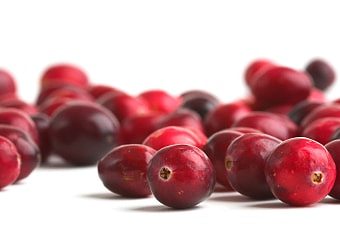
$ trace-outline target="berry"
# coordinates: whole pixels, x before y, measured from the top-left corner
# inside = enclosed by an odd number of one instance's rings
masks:
[[[308,72],[312,79],[315,87],[321,90],[325,90],[329,87],[334,83],[336,77],[335,72],[331,65],[326,62],[325,61],[320,59],[317,59],[312,61],[307,65],[306,70]]]
[[[301,102],[300,102],[294,106],[288,114],[288,115],[292,121],[294,121],[299,126],[304,119],[304,118],[315,109],[321,105],[323,104],[320,102],[314,101],[310,101],[306,100]]]
[[[257,78],[263,74],[263,73],[271,68],[276,67],[271,61],[263,59],[262,59],[251,62],[249,65],[246,69],[245,74],[245,80],[247,85],[250,86],[254,83],[253,82],[257,80]]]
[[[11,74],[10,74],[6,71],[2,69],[0,69],[0,96],[14,95],[16,92],[16,86],[15,81]]]
[[[42,162],[46,162],[50,156],[52,152],[50,141],[48,133],[50,133],[48,131],[50,122],[50,118],[46,115],[42,113],[37,113],[39,114],[32,115],[31,118],[34,122],[38,131],[40,140],[39,141],[39,147],[41,156],[41,160]]]
[[[148,105],[150,110],[154,112],[161,113],[165,114],[170,113],[177,109],[180,105],[181,103],[181,99],[176,97],[174,97],[164,91],[160,90],[151,90],[141,93],[138,97],[144,100]]]
[[[304,128],[302,132],[302,136],[307,137],[316,141],[324,145],[331,141],[333,135],[338,128],[340,128],[340,118],[328,117],[327,118],[323,118],[318,120],[313,121],[311,124]]]

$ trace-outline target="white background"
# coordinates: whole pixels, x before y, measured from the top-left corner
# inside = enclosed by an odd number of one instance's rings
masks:
[[[243,72],[246,65],[255,58],[264,57],[285,65],[302,69],[311,58],[320,57],[328,59],[340,73],[340,36],[339,29],[340,17],[338,1],[253,1],[198,1],[160,1],[131,1],[127,0],[117,1],[83,1],[60,0],[56,1],[38,0],[23,1],[11,0],[0,0],[0,67],[5,68],[14,74],[17,80],[20,94],[24,100],[33,101],[37,93],[39,78],[42,72],[50,63],[69,62],[82,66],[88,73],[93,83],[103,83],[115,86],[133,94],[152,88],[162,88],[173,94],[178,94],[188,89],[206,89],[226,101],[243,97],[248,93],[243,81]],[[301,223],[314,226],[337,220],[340,206],[329,199],[318,205],[308,208],[288,208],[277,201],[254,202],[234,194],[219,193],[196,209],[184,211],[172,211],[161,206],[155,199],[127,200],[108,193],[99,180],[95,168],[63,169],[44,168],[38,170],[22,183],[7,188],[0,192],[0,226],[116,226],[120,225],[181,226],[206,226],[210,225],[239,226],[246,223],[264,226],[277,226]],[[336,98],[338,85],[334,85],[330,92],[332,98]]]

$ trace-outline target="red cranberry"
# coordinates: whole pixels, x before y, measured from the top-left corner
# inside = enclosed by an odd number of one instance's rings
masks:
[[[331,156],[324,146],[323,146],[317,142],[307,138],[298,137],[287,140],[280,144],[268,158],[266,162],[265,173],[268,184],[276,197],[287,204],[295,206],[307,206],[319,202],[329,193],[333,186],[336,175],[336,169],[335,164]]]
[[[326,143],[330,142],[335,131],[339,128],[340,128],[340,120],[339,118],[335,118],[329,117],[331,118],[324,118],[314,121],[303,130],[302,135],[309,138],[317,141],[322,144],[326,144]]]
[[[247,67],[247,68],[245,72],[245,80],[247,85],[249,86],[260,76],[266,71],[275,66],[271,61],[263,59],[258,60],[254,61]]]
[[[39,133],[40,143],[38,144],[39,146],[40,151],[41,155],[41,160],[42,162],[46,162],[50,156],[52,152],[51,146],[48,133],[49,124],[50,122],[50,118],[46,115],[42,113],[37,114],[31,116],[31,117],[34,122]]]
[[[258,101],[261,101],[265,105],[269,106],[281,104],[294,104],[306,99],[309,95],[312,88],[312,84],[310,78],[305,74],[286,67],[275,67],[270,69],[256,79],[252,84],[251,88],[252,92]]]
[[[294,105],[288,104],[281,104],[283,105],[278,105],[270,107],[265,110],[265,112],[268,112],[278,114],[287,115],[291,110],[293,106]]]
[[[106,95],[101,97],[97,102],[108,109],[111,112],[115,115],[120,122],[127,118],[137,115],[141,115],[149,112],[148,105],[143,99],[136,98],[129,95],[123,93],[121,94],[114,94],[110,93]]]
[[[243,195],[256,199],[267,199],[273,197],[273,196],[266,182],[264,171],[265,162],[267,158],[280,143],[280,140],[269,135],[256,133],[250,133],[239,137],[232,142],[225,153],[225,162],[226,174],[230,184],[235,190]]]
[[[151,193],[146,177],[147,171],[147,166],[149,162],[153,156],[156,152],[155,150],[149,147],[142,145],[132,144],[124,145],[117,147],[101,159],[98,164],[98,170],[100,178],[104,185],[108,189],[114,193],[127,197],[148,197]]]
[[[20,166],[21,162],[20,157],[14,144],[7,139],[1,136],[0,137],[0,189],[15,182],[20,172]]]
[[[271,113],[261,112],[253,112],[242,118],[233,125],[235,127],[248,127],[256,129],[262,132],[273,136],[282,140],[290,138],[296,135],[297,128],[294,123],[287,118],[282,117]]]
[[[325,102],[327,100],[325,94],[323,92],[316,88],[312,88],[311,92],[308,98],[306,99],[310,101]]]
[[[2,69],[0,69],[0,96],[11,94],[15,94],[16,92],[16,86],[14,78],[6,71]]]
[[[115,88],[109,86],[103,85],[93,85],[88,88],[88,93],[96,100],[100,99],[103,96],[109,94],[125,94],[124,92]]]
[[[50,84],[52,84],[56,83],[70,85],[77,86],[85,88],[88,87],[88,78],[86,74],[83,70],[76,66],[67,64],[58,64],[50,67],[44,72],[42,77],[41,80],[42,87],[47,86]]]
[[[233,102],[235,103],[224,104],[219,106],[208,114],[204,122],[205,129],[208,136],[209,136],[221,130],[226,129],[232,126],[236,121],[250,113],[251,109],[246,105],[242,102]]]
[[[204,147],[203,149],[211,161],[214,167],[216,173],[216,177],[217,183],[221,184],[222,185],[228,190],[232,190],[227,178],[227,173],[225,169],[225,164],[224,159],[226,155],[227,149],[228,147],[231,143],[233,141],[240,136],[244,134],[243,133],[231,130],[223,130],[214,134],[208,139],[207,143]]]
[[[151,90],[141,93],[138,97],[144,100],[145,100],[148,105],[150,110],[155,112],[162,113],[168,113],[172,112],[177,109],[180,105],[182,101],[178,98],[170,95],[164,91],[160,90]]]
[[[219,103],[219,100],[214,96],[208,93],[203,91],[193,90],[194,91],[189,91],[181,95],[183,99],[183,101],[181,105],[182,108],[186,108],[191,110],[195,112],[200,115],[201,118],[204,119],[210,111],[211,111],[216,108]]]
[[[340,140],[339,139],[332,141],[324,146],[328,151],[332,157],[335,163],[336,167],[336,179],[333,187],[330,193],[328,194],[332,197],[339,200],[340,198],[340,152]]]
[[[314,121],[322,118],[331,117],[340,117],[340,105],[335,103],[331,103],[333,104],[327,104],[321,105],[318,107],[317,107],[306,116],[301,123],[301,126],[304,127],[311,124]]]
[[[156,150],[158,150],[166,146],[176,144],[187,144],[195,146],[199,148],[201,148],[206,144],[207,138],[202,138],[198,136],[192,131],[188,129],[181,127],[173,126],[169,126],[157,130],[149,135],[144,141],[143,144],[151,147],[155,149]]]
[[[167,206],[177,209],[181,209],[190,208],[198,204],[209,197],[214,190],[215,182],[215,175],[213,167],[208,157],[198,148],[193,146],[177,144],[177,145],[168,146],[157,152],[148,165],[147,174],[147,178],[152,192],[158,201]]]
[[[75,101],[75,100],[71,98],[67,98],[66,97],[62,98],[51,98],[42,103],[39,108],[40,112],[50,117],[58,110],[65,105],[71,103],[69,102]]]
[[[38,113],[38,110],[36,106],[29,104],[23,101],[16,98],[14,99],[10,99],[3,101],[0,102],[0,105],[1,107],[12,108],[18,109],[30,115]]]
[[[19,110],[18,110],[11,108],[1,108],[0,111],[0,124],[4,124],[13,126],[17,127],[26,132],[30,135],[34,142],[38,144],[39,142],[39,137],[37,129],[34,123],[30,117],[25,113]]]
[[[305,100],[307,101],[303,101],[295,105],[292,109],[288,114],[288,115],[292,121],[293,121],[297,124],[300,125],[304,118],[315,109],[321,105],[323,103],[314,101],[309,101]]]
[[[79,88],[71,87],[63,87],[52,92],[47,96],[45,96],[44,100],[39,104],[42,105],[46,102],[48,102],[48,100],[58,98],[68,98],[76,100],[80,100],[93,101],[92,97],[84,90]]]
[[[37,105],[41,105],[52,93],[58,90],[63,90],[67,89],[72,90],[76,90],[75,92],[79,91],[81,94],[84,90],[81,88],[70,85],[68,85],[56,83],[54,84],[49,84],[48,86],[42,87],[37,98],[36,103]]]
[[[27,177],[32,173],[32,171],[38,167],[40,163],[40,152],[38,148],[35,143],[31,140],[30,136],[25,132],[16,127],[5,125],[0,125],[0,136],[6,137],[8,139],[14,144],[21,158],[21,166],[20,173],[16,181],[18,181]]]
[[[95,163],[113,148],[117,145],[117,135],[119,127],[119,124],[117,120],[111,113],[100,106],[95,104],[84,102],[75,102],[61,108],[52,117],[49,128],[49,138],[54,152],[70,163],[76,165],[90,165]]]
[[[306,70],[309,74],[313,80],[314,84],[315,87],[321,90],[325,90],[332,85],[335,80],[336,77],[335,72],[331,65],[323,60],[319,59],[316,59],[312,61],[307,65]]]

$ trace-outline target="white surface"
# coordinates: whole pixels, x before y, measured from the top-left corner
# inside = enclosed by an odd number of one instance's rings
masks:
[[[33,101],[37,93],[39,77],[47,65],[58,62],[70,62],[85,67],[93,82],[110,84],[134,94],[150,88],[163,88],[176,95],[187,89],[200,88],[213,92],[223,100],[228,101],[245,96],[247,92],[243,82],[242,73],[246,64],[258,57],[267,57],[279,63],[301,69],[313,57],[319,56],[331,61],[339,73],[340,45],[339,21],[340,17],[337,1],[241,1],[175,1],[112,1],[80,1],[60,0],[56,1],[38,0],[22,1],[14,0],[8,1],[0,0],[0,67],[6,68],[16,76],[21,96],[26,100]],[[186,211],[172,211],[165,208],[152,198],[140,200],[126,200],[109,194],[98,179],[95,167],[82,169],[40,169],[21,184],[9,187],[0,193],[0,226],[112,226],[150,223],[154,226],[210,226],[214,223],[225,226],[239,226],[243,223],[280,226],[301,223],[310,226],[336,221],[340,204],[325,203],[309,208],[287,208],[276,201],[268,201],[264,203],[250,202],[234,194],[215,194],[212,199],[202,204],[199,208]],[[336,90],[340,86],[336,85],[331,89],[332,97],[338,97]]]

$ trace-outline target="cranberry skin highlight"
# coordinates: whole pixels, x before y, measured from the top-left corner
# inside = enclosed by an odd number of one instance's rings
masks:
[[[224,159],[226,172],[229,183],[235,190],[241,194],[254,199],[265,199],[272,198],[273,196],[267,183],[264,173],[265,162],[267,158],[281,142],[280,140],[269,135],[256,133],[250,133],[239,137],[230,144],[228,148]]]
[[[115,148],[109,153],[100,160],[98,164],[98,170],[99,176],[101,180],[106,188],[114,193],[127,197],[137,198],[142,197],[147,197],[151,194],[146,177],[147,166],[156,151],[148,146],[136,144],[130,144],[128,145],[123,145]]]
[[[225,167],[225,163],[224,161],[226,154],[228,146],[237,138],[242,135],[243,135],[243,133],[231,130],[223,130],[214,134],[208,139],[207,143],[203,148],[203,150],[207,155],[211,161],[214,167],[216,174],[216,182],[224,186],[228,191],[232,191],[233,189],[231,187],[227,178],[227,173]]]
[[[336,76],[335,72],[331,65],[325,61],[320,59],[316,59],[312,61],[307,65],[306,70],[311,77],[313,81],[315,87],[321,90],[325,90],[333,84],[335,80]]]
[[[49,129],[49,137],[54,154],[55,153],[71,164],[81,166],[94,164],[113,148],[117,145],[117,136],[119,128],[119,124],[116,118],[108,111],[102,107],[96,104],[81,102],[80,102],[67,105],[58,110],[51,119]]]
[[[213,166],[209,159],[202,150],[194,146],[177,144],[177,145],[168,146],[158,151],[149,163],[147,171],[147,178],[152,192],[158,201],[167,206],[177,209],[184,209],[193,207],[200,203],[209,197],[214,190],[215,182],[215,175]]]
[[[15,182],[18,177],[20,173],[21,160],[19,155],[14,144],[10,141],[4,137],[0,136],[0,190],[8,185],[9,185]]]
[[[265,173],[267,181],[274,195],[283,202],[293,206],[308,206],[318,202],[325,198],[332,188],[333,187],[336,175],[336,166],[331,156],[326,148],[319,143],[310,139],[302,137],[297,137],[285,141],[279,145],[269,157],[266,162]]]

